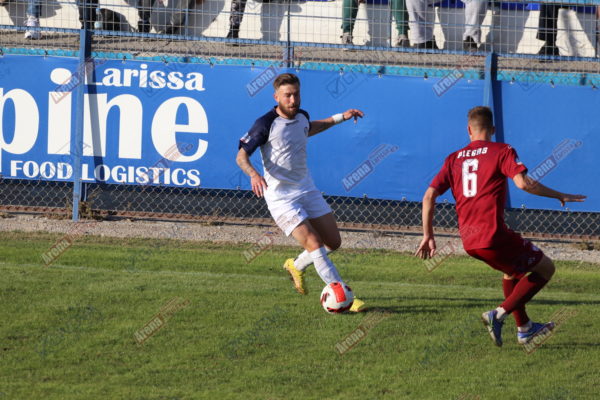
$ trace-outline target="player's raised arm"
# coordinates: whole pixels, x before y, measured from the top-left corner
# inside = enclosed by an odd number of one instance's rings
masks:
[[[433,219],[435,207],[435,202],[439,194],[435,188],[429,187],[426,191],[423,198],[422,203],[423,238],[415,254],[417,256],[423,259],[432,258],[435,254],[436,247],[433,230]]]
[[[354,117],[355,124],[360,116],[361,119],[364,115],[364,113],[357,109],[350,109],[342,113],[336,114],[328,118],[321,120],[311,121],[311,127],[308,136],[312,136],[324,131],[335,125],[350,119]]]
[[[556,191],[544,185],[528,176],[526,173],[522,172],[513,177],[513,181],[518,188],[532,194],[544,197],[554,198],[560,201],[562,207],[567,202],[583,202],[587,197],[587,196],[576,194],[568,194]]]
[[[251,184],[253,192],[255,193],[257,197],[263,197],[264,193],[264,189],[267,189],[267,184],[263,177],[260,175],[252,165],[250,161],[248,153],[242,148],[240,148],[236,157],[236,162],[242,171],[248,175],[251,179]]]

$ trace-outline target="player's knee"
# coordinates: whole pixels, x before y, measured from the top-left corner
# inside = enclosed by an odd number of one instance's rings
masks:
[[[334,251],[340,248],[342,241],[341,242],[341,237],[337,236],[339,237],[332,239],[334,240],[328,240],[328,242],[324,244],[332,251]]]
[[[306,238],[305,247],[306,248],[312,251],[324,246],[324,244],[320,237],[316,235],[310,235]]]
[[[556,269],[554,264],[551,259],[544,255],[542,259],[534,268],[531,272],[536,272],[542,276],[545,280],[550,280],[554,274]]]
[[[548,265],[546,268],[547,279],[549,280],[554,274],[556,270],[556,268],[552,260],[546,257],[548,261]]]

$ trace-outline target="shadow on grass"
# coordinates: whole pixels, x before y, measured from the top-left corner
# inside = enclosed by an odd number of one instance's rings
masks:
[[[379,307],[371,307],[360,313],[361,314],[377,313],[400,314],[406,314],[429,313],[440,313],[439,307],[425,307],[403,306],[383,306]]]
[[[568,349],[566,350],[575,349],[586,349],[594,347],[600,347],[600,343],[576,343],[554,344],[545,342],[544,344],[540,346],[540,348],[555,349]]]
[[[497,297],[491,298],[470,298],[458,297],[454,298],[448,297],[408,297],[404,295],[396,297],[392,296],[384,297],[368,297],[369,301],[376,300],[405,300],[407,301],[420,300],[436,302],[438,301],[459,302],[463,302],[466,304],[466,308],[474,308],[478,306],[490,306],[490,303],[500,303],[504,301],[504,298]],[[600,304],[600,300],[584,300],[580,301],[574,300],[557,300],[543,299],[539,300],[535,298],[528,304],[559,305],[596,305]],[[441,305],[436,307],[444,308],[445,306]],[[452,307],[456,307],[457,305],[453,303]]]

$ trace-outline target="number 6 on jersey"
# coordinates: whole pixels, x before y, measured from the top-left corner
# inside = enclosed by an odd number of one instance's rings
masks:
[[[478,159],[468,159],[463,161],[462,168],[462,173],[463,195],[466,197],[474,197],[477,192],[477,176],[476,172],[478,169]]]

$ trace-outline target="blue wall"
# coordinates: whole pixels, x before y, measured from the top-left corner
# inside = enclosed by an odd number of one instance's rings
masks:
[[[600,94],[597,89],[586,87],[535,85],[523,88],[517,84],[502,82],[500,86],[500,92],[505,141],[512,144],[517,150],[521,159],[533,174],[538,165],[546,164],[550,170],[539,180],[544,184],[561,191],[573,193],[582,193],[589,196],[588,200],[581,204],[570,203],[569,208],[576,210],[587,210],[598,211],[600,207],[600,174],[598,170],[600,143]],[[511,191],[511,203],[515,208],[524,204],[531,208],[541,208],[556,209],[556,200],[534,197],[516,189]],[[541,173],[546,168],[540,168]]]
[[[238,141],[257,118],[273,106],[271,82],[275,74],[286,70],[229,66],[217,66],[112,60],[98,63],[87,88],[91,117],[87,124],[89,136],[84,145],[84,179],[129,184],[147,184],[149,174],[156,183],[174,186],[216,188],[249,188],[248,179],[241,174],[234,161]],[[419,201],[447,154],[467,144],[466,115],[469,108],[481,104],[483,97],[483,80],[466,80],[456,71],[441,79],[374,75],[306,70],[298,70],[302,83],[302,105],[314,119],[321,119],[351,107],[362,109],[367,116],[357,123],[345,122],[309,140],[309,161],[317,186],[326,194]],[[586,203],[569,205],[574,210],[600,211],[600,179],[595,170],[600,129],[600,94],[592,88],[500,82],[496,96],[497,122],[505,140],[517,149],[522,161],[531,169],[542,162],[555,164],[540,176],[542,182],[563,191],[582,192],[590,197]],[[3,102],[0,160],[2,175],[7,178],[70,180],[67,167],[79,151],[71,144],[77,109],[72,87],[61,85],[77,67],[77,59],[66,58],[6,55],[0,61],[0,87],[3,96],[16,95],[17,103],[6,98]],[[511,186],[511,206],[557,209],[558,202],[524,194]],[[104,103],[113,100],[122,106],[110,108],[106,118],[94,116]],[[106,149],[102,154],[100,128],[104,119],[107,127]],[[16,126],[21,133],[18,138],[12,137]],[[259,154],[252,156],[256,165],[260,164]],[[48,147],[49,131],[54,137]],[[169,73],[173,79],[167,87]]]

